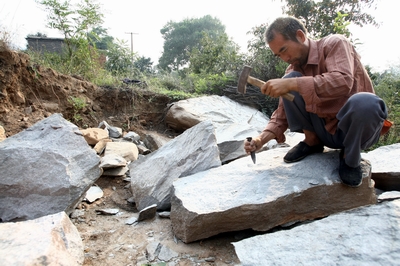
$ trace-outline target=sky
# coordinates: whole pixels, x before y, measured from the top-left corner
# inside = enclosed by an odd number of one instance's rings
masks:
[[[218,18],[226,28],[226,32],[231,39],[241,47],[241,52],[246,52],[247,42],[252,36],[247,33],[254,27],[262,24],[271,22],[276,18],[282,15],[281,0],[247,0],[242,2],[229,0],[204,0],[200,1],[178,0],[96,0],[101,6],[101,12],[105,15],[103,27],[107,29],[109,35],[120,40],[124,40],[129,48],[133,46],[133,51],[140,56],[150,57],[156,66],[163,50],[163,40],[160,30],[170,21],[178,22],[190,18],[200,18],[207,15]],[[378,9],[369,11],[375,16],[377,22],[382,25],[378,28],[371,26],[357,27],[351,25],[350,30],[353,34],[352,38],[357,39],[362,44],[357,46],[357,50],[360,54],[362,63],[370,66],[376,71],[383,71],[393,65],[400,66],[400,50],[396,45],[399,41],[396,0],[375,0]],[[0,0],[0,26],[10,32],[12,43],[21,49],[26,49],[26,42],[25,37],[29,34],[44,33],[49,37],[62,37],[59,32],[46,27],[46,14],[40,5],[33,0]]]

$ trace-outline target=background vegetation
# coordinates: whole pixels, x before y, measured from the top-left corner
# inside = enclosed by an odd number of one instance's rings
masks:
[[[107,30],[102,28],[103,18],[100,8],[93,0],[82,0],[76,5],[71,5],[69,1],[51,0],[37,0],[35,1],[47,11],[47,27],[58,30],[64,35],[65,52],[61,54],[38,53],[31,50],[24,51],[30,55],[32,63],[49,67],[65,74],[80,76],[100,86],[130,86],[133,90],[144,86],[149,90],[167,95],[176,100],[207,94],[223,95],[227,88],[236,86],[243,65],[253,66],[252,75],[262,80],[282,77],[287,64],[275,57],[265,45],[263,34],[267,25],[256,25],[248,32],[252,37],[248,44],[246,55],[240,53],[238,45],[233,42],[225,32],[225,27],[219,19],[210,16],[167,22],[160,32],[164,39],[164,50],[156,66],[150,59],[131,52],[126,43],[108,35]],[[284,14],[295,16],[303,20],[312,38],[319,38],[334,33],[344,34],[357,46],[357,40],[353,40],[347,26],[352,23],[361,26],[369,24],[377,26],[374,17],[363,11],[375,4],[373,0],[326,0],[322,1],[302,0],[282,0]],[[382,73],[372,73],[369,66],[366,67],[374,84],[377,95],[384,99],[389,109],[389,119],[395,123],[390,132],[380,142],[377,146],[400,142],[400,66],[394,66]],[[0,38],[12,47],[12,34],[2,29],[0,33]],[[277,103],[277,99],[269,99],[267,108],[260,108],[269,116]],[[124,84],[122,80],[134,82]],[[42,33],[36,33],[40,37]]]

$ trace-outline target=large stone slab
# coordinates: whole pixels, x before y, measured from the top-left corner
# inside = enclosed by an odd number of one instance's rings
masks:
[[[258,231],[266,231],[276,226],[294,222],[315,219],[360,206],[377,203],[374,187],[370,182],[370,165],[363,161],[362,166],[364,174],[363,184],[358,188],[351,188],[341,184],[338,173],[339,156],[337,151],[333,151],[312,155],[297,163],[287,164],[283,162],[283,157],[290,148],[280,148],[257,153],[257,164],[254,165],[249,157],[239,159],[226,165],[191,175],[173,182],[174,192],[171,202],[171,219],[173,230],[176,236],[186,243],[216,235],[220,233],[247,229],[251,228]]]
[[[0,251],[1,265],[25,265],[29,266],[40,265],[63,265],[67,266],[82,265],[84,258],[83,244],[79,232],[64,212],[58,213],[27,221],[12,223],[0,223]]]
[[[321,220],[298,226],[289,230],[285,230],[253,237],[234,243],[236,253],[243,266],[264,265],[307,265],[311,266],[330,265],[399,265],[400,259],[400,199],[371,206],[359,208],[330,216]]]
[[[400,191],[400,167],[398,163],[400,156],[400,143],[390,145],[382,146],[370,152],[362,154],[362,157],[370,161],[372,166],[372,178],[376,183],[375,187],[383,190],[388,191],[395,190]]]
[[[100,159],[94,150],[88,145],[77,126],[64,119],[61,114],[54,114],[19,133],[0,142],[0,221],[13,221],[33,219],[46,215],[64,211],[69,214],[80,201],[84,194],[101,175],[101,171],[99,167]]]
[[[136,203],[137,208],[141,210],[151,205],[157,204],[157,210],[169,210],[171,203],[170,201],[172,184],[174,180],[221,165],[217,143],[213,124],[209,121],[204,121],[189,129],[154,152],[134,162],[129,165],[131,180],[131,186],[133,197]]]
[[[166,115],[166,124],[177,130],[185,130],[193,126],[202,121],[210,120],[214,124],[221,161],[226,162],[236,159],[244,155],[243,142],[247,137],[258,135],[265,127],[269,120],[265,115],[254,108],[242,105],[224,96],[219,96],[213,95],[183,100],[176,102],[170,107]]]

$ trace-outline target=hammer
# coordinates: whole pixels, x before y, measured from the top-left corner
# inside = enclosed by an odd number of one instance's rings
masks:
[[[245,94],[246,92],[246,87],[247,83],[260,88],[265,84],[265,82],[251,76],[250,75],[250,71],[253,69],[249,66],[245,66],[243,69],[239,78],[237,91],[240,93]],[[281,96],[290,101],[293,101],[294,97],[294,95],[290,93],[287,93]]]

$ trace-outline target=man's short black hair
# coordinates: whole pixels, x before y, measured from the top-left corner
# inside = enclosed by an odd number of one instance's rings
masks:
[[[276,19],[273,23],[271,23],[265,32],[265,39],[266,43],[270,43],[275,37],[277,33],[281,33],[286,40],[291,40],[297,42],[298,42],[296,35],[297,30],[302,30],[306,35],[307,33],[306,29],[303,23],[299,20],[293,17],[281,17]]]

